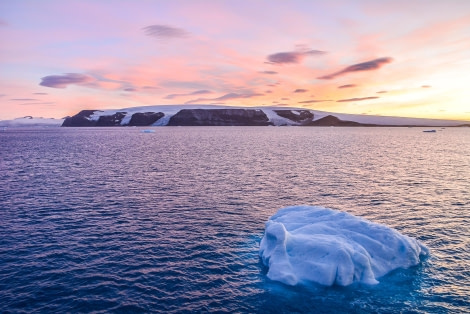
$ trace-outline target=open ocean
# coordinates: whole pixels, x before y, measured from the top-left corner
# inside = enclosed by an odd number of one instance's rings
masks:
[[[190,312],[291,313],[470,313],[470,128],[446,128],[434,133],[423,133],[421,128],[223,127],[154,127],[155,133],[142,133],[140,128],[12,128],[0,133],[0,313],[131,312],[185,313]],[[349,287],[309,285],[291,287],[269,280],[258,255],[259,245],[267,219],[282,207],[301,204],[322,206],[344,211],[394,228],[423,242],[430,250],[430,257],[416,267],[395,271],[379,279],[380,284],[372,286],[355,284]]]

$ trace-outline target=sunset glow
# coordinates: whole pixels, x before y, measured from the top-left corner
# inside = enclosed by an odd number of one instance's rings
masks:
[[[0,120],[28,115],[61,118],[84,109],[105,109],[152,105],[181,104],[221,104],[239,106],[287,106],[345,113],[446,119],[470,120],[470,1],[462,0],[440,1],[409,0],[363,1],[260,0],[252,1],[213,0],[99,1],[18,0],[0,2]]]

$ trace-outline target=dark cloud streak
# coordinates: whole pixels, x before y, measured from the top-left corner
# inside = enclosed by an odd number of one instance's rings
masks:
[[[266,74],[275,75],[273,74],[278,74],[278,72],[274,71],[261,71],[259,73]]]
[[[252,93],[242,94],[234,93],[230,93],[220,97],[212,99],[213,100],[217,101],[222,100],[236,99],[243,98],[250,98],[258,96],[263,96],[263,94],[259,93]]]
[[[356,87],[358,85],[354,84],[346,84],[344,85],[338,86],[339,89],[348,88]]]
[[[37,102],[33,103],[22,103],[18,105],[24,106],[28,106],[43,105],[52,105],[56,103],[53,102]]]
[[[166,25],[161,25],[155,24],[157,25],[150,25],[143,28],[144,32],[147,36],[153,37],[159,39],[184,38],[189,37],[189,33],[183,29],[170,26]]]
[[[200,98],[192,100],[185,102],[185,104],[197,103],[203,101],[222,101],[236,99],[243,99],[255,97],[259,96],[263,96],[264,94],[259,93],[255,93],[249,92],[251,93],[245,93],[241,94],[237,93],[229,93],[219,97],[215,98]]]
[[[335,102],[346,102],[361,101],[377,99],[380,98],[376,96],[372,96],[370,97],[354,98],[338,100]]]
[[[61,89],[65,88],[69,85],[82,85],[90,82],[94,80],[92,77],[85,75],[77,73],[67,73],[63,75],[52,75],[41,78],[41,82],[38,85],[47,87],[56,88],[61,88]]]
[[[333,79],[337,77],[337,76],[341,76],[351,72],[368,71],[375,70],[380,68],[384,65],[393,61],[393,59],[389,57],[383,57],[385,58],[380,58],[373,60],[365,62],[352,65],[343,69],[343,70],[327,75],[319,77],[318,78],[318,79],[327,80]]]
[[[320,55],[327,53],[325,51],[315,50],[298,50],[300,51],[281,52],[275,53],[267,56],[267,60],[268,59],[267,63],[272,64],[280,64],[299,63],[305,56]]]
[[[165,97],[165,99],[173,99],[177,97],[192,96],[197,95],[208,94],[212,93],[211,91],[207,90],[199,90],[189,93],[174,94],[170,94]]]
[[[331,100],[308,100],[304,101],[301,101],[297,103],[303,104],[316,103],[320,102],[324,102],[333,101]]]

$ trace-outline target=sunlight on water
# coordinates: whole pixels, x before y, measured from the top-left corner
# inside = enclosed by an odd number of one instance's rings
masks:
[[[168,127],[155,129],[155,133],[142,133],[139,128],[64,129],[9,129],[1,134],[0,241],[0,311],[78,312],[83,311],[171,312],[194,311],[284,312],[464,312],[469,310],[470,209],[470,133],[468,128],[447,129],[429,135],[418,128],[372,128]],[[303,285],[290,287],[269,280],[266,276],[267,270],[259,260],[258,251],[265,221],[280,208],[299,204],[318,205],[344,211],[396,229],[402,233],[418,239],[430,248],[431,256],[424,263],[406,270],[398,270],[380,279],[378,286],[354,285],[348,287]]]

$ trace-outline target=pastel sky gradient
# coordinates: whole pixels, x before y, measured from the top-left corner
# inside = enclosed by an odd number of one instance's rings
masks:
[[[427,0],[334,0],[330,1],[302,0],[99,0],[18,0],[12,1],[0,0],[0,120],[28,115],[59,118],[74,114],[83,109],[106,109],[169,104],[221,104],[239,106],[290,106],[345,113],[470,120],[470,0],[431,1]]]

